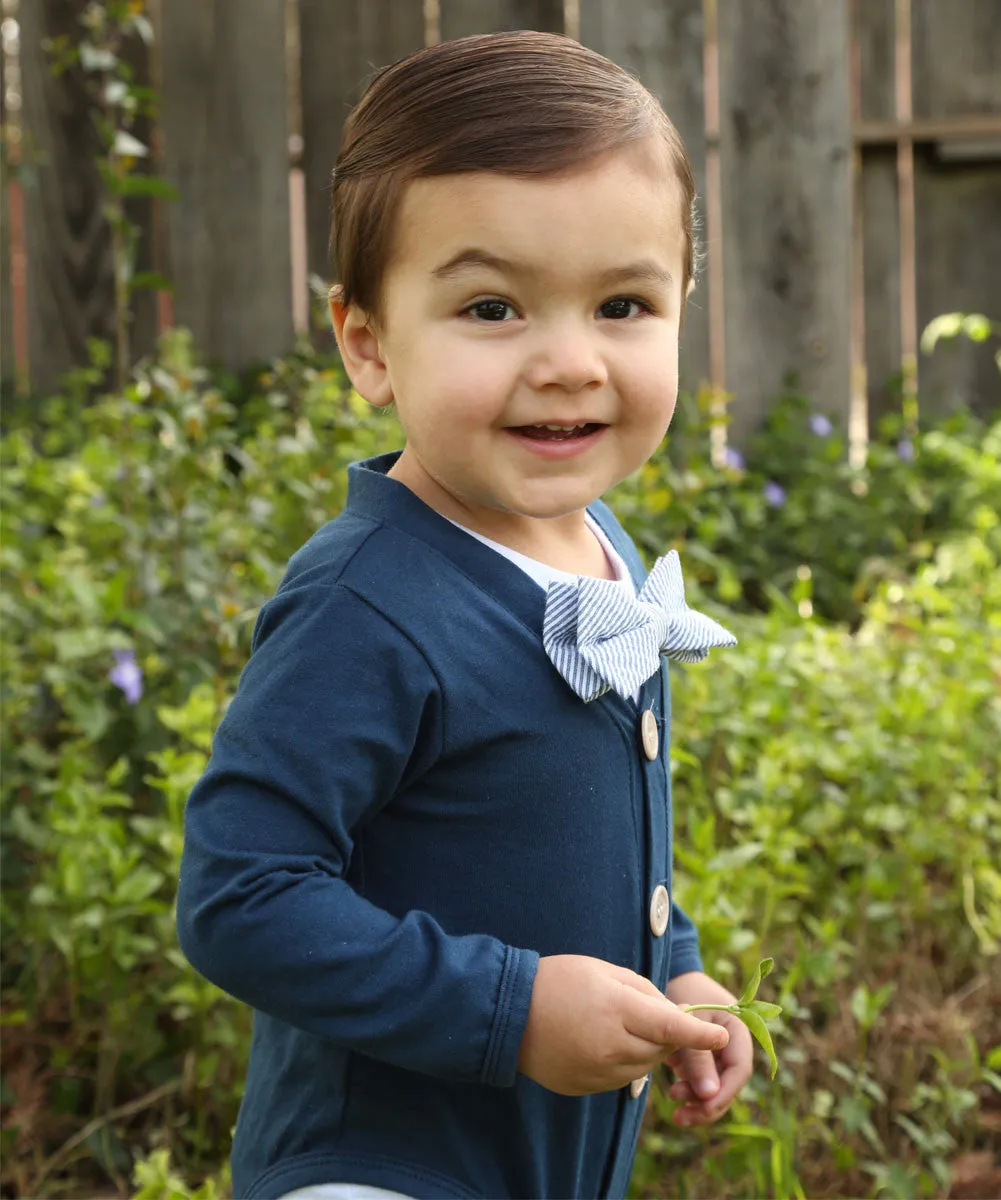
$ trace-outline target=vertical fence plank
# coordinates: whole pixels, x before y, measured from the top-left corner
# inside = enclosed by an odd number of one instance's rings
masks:
[[[634,74],[655,94],[680,133],[693,164],[699,197],[699,208],[704,232],[705,164],[706,160],[703,83],[703,0],[640,0],[625,7],[615,0],[582,0],[580,8],[581,41]],[[681,349],[681,386],[695,389],[708,375],[708,280],[703,276],[689,301]]]
[[[762,420],[790,371],[817,407],[847,426],[850,394],[850,317],[851,207],[848,15],[845,0],[763,0],[753,5],[723,3],[719,7],[727,387],[735,393],[730,426],[735,442],[744,441]]]
[[[21,81],[26,158],[35,160],[35,170],[25,172],[25,236],[27,265],[28,347],[31,391],[44,394],[55,390],[62,374],[87,360],[87,338],[114,339],[113,285],[109,230],[101,212],[102,190],[95,162],[100,149],[81,72],[75,68],[54,79],[42,39],[66,35],[76,41],[79,35],[78,7],[69,0],[33,0],[20,6]]]
[[[861,115],[863,119],[889,121],[894,117],[894,87],[893,72],[894,50],[894,0],[857,0],[858,33],[861,53]]]
[[[300,0],[301,80],[309,271],[325,280],[333,278],[328,252],[330,217],[330,177],[337,155],[343,123],[349,109],[358,100],[371,73],[424,45],[424,21],[421,0]]]
[[[901,360],[899,238],[898,221],[896,152],[893,147],[879,147],[864,150],[862,185],[866,363],[870,431],[875,433],[883,416],[901,410]]]
[[[981,312],[998,321],[1001,309],[1001,161],[943,167],[930,158],[920,158],[916,170],[918,330],[944,311]],[[919,366],[919,403],[922,420],[968,406],[983,414],[1001,410],[1001,387],[994,355],[998,348],[997,340],[978,344],[962,338],[940,344],[933,356],[921,358]]]
[[[290,243],[284,57],[284,6],[272,0],[171,0],[163,5],[162,46],[164,92],[160,109],[166,176],[179,189],[180,199],[166,206],[171,274],[174,284],[176,321],[193,329],[198,347],[211,359],[236,368],[286,351],[292,343]]]
[[[883,415],[901,409],[900,369],[901,365],[900,286],[896,151],[892,146],[866,147],[862,153],[862,202],[866,361],[869,430],[875,432]],[[862,0],[856,5],[861,72],[861,119],[891,121],[894,114],[894,0]]]
[[[956,144],[920,147],[916,155],[918,330],[943,311],[978,311],[1001,321],[1001,147],[996,140],[978,150]],[[998,48],[1001,44],[1001,7],[993,0],[951,0],[947,6],[928,0],[912,0],[914,44],[914,109],[916,117],[1001,114],[1001,73],[998,69]],[[997,342],[977,344],[958,338],[919,363],[921,417],[949,412],[967,404],[984,413],[1001,407],[1001,389],[993,356]]]
[[[440,28],[442,41],[473,34],[528,29],[549,32],[563,32],[563,0],[440,0]]]

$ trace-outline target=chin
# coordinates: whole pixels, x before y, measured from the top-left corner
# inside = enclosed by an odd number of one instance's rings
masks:
[[[521,515],[537,519],[557,519],[569,516],[580,512],[600,496],[600,492],[593,492],[589,490],[580,492],[577,496],[569,496],[549,499],[532,504],[527,502],[517,508]]]

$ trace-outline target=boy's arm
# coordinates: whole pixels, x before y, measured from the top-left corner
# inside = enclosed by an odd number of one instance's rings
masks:
[[[436,681],[420,651],[356,594],[342,586],[313,584],[285,588],[261,611],[252,654],[235,697],[216,735],[210,764],[188,800],[178,902],[178,930],[184,954],[203,975],[239,999],[296,1027],[400,1066],[446,1078],[507,1086],[513,1084],[539,956],[485,935],[448,936],[429,914],[415,910],[398,918],[366,901],[343,879],[352,852],[352,832],[434,759],[439,750],[441,698]]]

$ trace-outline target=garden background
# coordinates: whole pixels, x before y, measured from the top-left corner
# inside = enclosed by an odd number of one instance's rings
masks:
[[[400,444],[398,427],[350,392],[309,285],[325,280],[325,190],[341,116],[372,68],[426,41],[509,26],[565,30],[631,68],[664,98],[696,161],[708,258],[685,333],[683,398],[663,451],[609,498],[648,558],[678,546],[697,601],[736,631],[741,645],[712,664],[674,671],[677,897],[699,922],[707,968],[735,989],[765,954],[777,960],[761,996],[782,1003],[775,1082],[761,1070],[726,1119],[708,1132],[674,1129],[664,1079],[654,1082],[631,1190],[636,1197],[987,1197],[1001,1194],[1001,327],[1001,83],[996,71],[1001,15],[992,0],[761,0],[521,0],[3,0],[2,446],[3,1062],[0,1188],[4,1197],[228,1196],[226,1158],[248,1044],[249,1012],[194,975],[177,950],[173,913],[184,803],[245,660],[254,619],[295,548],[343,505],[346,463]]]

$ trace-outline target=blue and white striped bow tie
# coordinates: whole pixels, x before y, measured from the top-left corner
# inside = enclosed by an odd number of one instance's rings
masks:
[[[680,662],[697,662],[707,657],[710,648],[736,645],[736,638],[713,619],[686,606],[679,555],[674,549],[656,562],[637,598],[630,596],[619,582],[580,576],[574,583],[554,581],[548,587],[542,639],[548,656],[572,689],[587,703],[612,689],[625,699],[631,698],[640,686],[659,669],[661,655]]]

